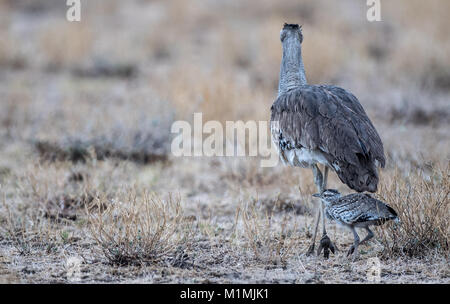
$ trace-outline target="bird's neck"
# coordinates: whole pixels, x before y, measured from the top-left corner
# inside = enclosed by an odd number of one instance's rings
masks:
[[[324,203],[326,207],[331,206],[337,203],[337,200],[340,198],[338,197],[332,197],[334,198],[322,199],[322,200]]]
[[[299,40],[294,38],[287,38],[283,43],[283,52],[281,64],[280,69],[280,75],[278,91],[278,96],[279,96],[296,87],[307,84],[305,73],[304,66],[301,53],[301,45]]]
[[[327,207],[333,204],[333,202],[326,199],[322,199],[322,200],[326,207]]]

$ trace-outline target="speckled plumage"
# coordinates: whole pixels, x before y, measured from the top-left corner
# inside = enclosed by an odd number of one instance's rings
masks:
[[[308,85],[302,58],[301,45],[303,41],[303,35],[301,27],[296,24],[284,24],[280,34],[282,49],[278,95],[271,108],[271,128],[272,140],[283,162],[292,166],[307,167],[313,169],[314,181],[320,193],[326,188],[329,167],[336,172],[341,181],[358,192],[368,191],[376,192],[378,183],[377,166],[385,167],[385,159],[383,145],[377,132],[358,100],[354,95],[339,87],[328,85]],[[319,254],[322,248],[327,259],[329,250],[334,253],[334,247],[326,232],[323,204],[321,210],[317,213],[313,237],[308,253],[313,253],[320,215],[322,214],[323,235],[320,243]],[[324,165],[324,174],[319,170],[318,164]]]
[[[279,96],[271,107],[271,121],[277,121],[277,124],[272,124],[272,139],[279,152],[282,161],[293,166],[310,167],[312,163],[320,163],[329,167],[336,172],[341,181],[358,192],[367,191],[374,192],[377,188],[378,181],[377,164],[384,168],[385,160],[382,142],[376,130],[357,99],[350,93],[341,88],[327,85],[302,85]]]
[[[321,198],[325,205],[325,213],[328,218],[336,221],[352,230],[355,240],[348,253],[349,255],[353,253],[357,256],[357,249],[359,245],[366,242],[371,239],[374,235],[369,227],[381,225],[390,220],[399,221],[397,213],[393,208],[381,201],[372,197],[371,195],[362,193],[353,193],[342,197],[337,190],[331,189],[326,189],[320,194],[314,194],[313,196]],[[361,242],[355,229],[356,227],[363,228],[369,233]]]
[[[337,198],[330,202],[325,201],[325,211],[328,218],[336,221],[344,225],[353,225],[356,227],[364,227],[372,225],[380,225],[389,220],[393,220],[397,219],[397,212],[389,206],[381,201],[374,198],[368,194],[360,193],[354,193],[343,197]]]
[[[384,167],[385,163],[383,144],[375,128],[357,98],[349,92],[339,87],[328,85],[311,85],[307,84],[301,53],[301,43],[303,39],[301,28],[296,25],[285,24],[281,32],[281,38],[283,46],[283,56],[280,71],[280,78],[278,95],[271,108],[271,127],[272,139],[280,155],[281,160],[286,164],[302,167],[310,167],[315,164],[324,164],[336,172],[342,182],[358,192],[368,191],[375,192],[377,188],[378,180],[377,166]]]

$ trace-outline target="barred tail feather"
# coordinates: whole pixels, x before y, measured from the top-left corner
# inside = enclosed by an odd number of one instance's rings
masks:
[[[347,163],[338,165],[339,169],[336,172],[341,181],[347,185],[352,189],[359,192],[363,192],[365,191],[372,192],[376,192],[379,179],[376,167],[374,166],[372,162],[366,161],[362,161],[360,165],[355,165]]]

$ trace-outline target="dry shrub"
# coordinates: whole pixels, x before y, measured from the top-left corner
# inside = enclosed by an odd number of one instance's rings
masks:
[[[441,124],[445,124],[448,122],[450,115],[450,111],[445,108],[441,108],[437,106],[434,108],[425,107],[418,104],[413,104],[408,106],[395,107],[391,108],[389,115],[390,117],[389,121],[392,123],[396,122],[407,123],[418,125],[426,125],[437,126]]]
[[[396,170],[392,176],[383,176],[380,192],[381,198],[396,210],[399,215],[401,223],[397,225],[392,222],[379,228],[382,236],[381,241],[384,246],[383,257],[399,256],[422,257],[432,252],[448,255],[449,245],[449,222],[450,206],[449,195],[450,191],[449,166],[445,170],[434,169],[431,175],[426,175],[421,171],[412,173],[408,176],[403,176]]]
[[[101,60],[95,60],[89,64],[74,67],[72,70],[73,75],[80,77],[93,78],[122,78],[126,79],[135,77],[138,71],[136,65],[130,63],[112,62],[103,59]]]
[[[56,143],[45,141],[35,141],[35,147],[42,160],[55,161],[85,162],[91,159],[103,160],[107,158],[114,158],[122,160],[127,160],[142,164],[146,164],[159,161],[168,161],[168,144],[159,139],[154,137],[151,133],[144,134],[140,132],[136,132],[134,137],[116,137],[117,141],[113,141],[112,136],[95,138],[91,140],[67,140],[63,142]],[[123,144],[128,141],[129,143],[131,138],[132,143],[128,145]]]
[[[57,222],[65,220],[74,221],[78,220],[78,210],[85,206],[90,204],[93,201],[94,197],[91,193],[82,193],[75,195],[70,195],[66,194],[54,197],[55,198],[49,199],[44,205],[45,210],[44,217]]]
[[[66,233],[67,224],[77,220],[77,209],[88,199],[85,193],[80,193],[66,186],[61,177],[64,172],[64,166],[57,166],[42,168],[39,164],[26,167],[24,173],[14,174],[15,178],[4,182],[0,188],[0,193],[2,201],[0,205],[0,235],[7,240],[23,255],[42,252],[49,254],[57,251],[57,246],[62,233]]]
[[[31,208],[22,203],[18,202],[12,203],[4,195],[2,202],[3,212],[0,212],[0,240],[3,238],[11,242],[20,255],[26,255],[44,252],[49,254],[57,250],[58,231],[60,231],[55,224],[42,216],[42,211],[38,208]]]
[[[128,92],[128,84],[110,95],[111,91],[109,86],[101,87],[94,80],[92,86],[88,85],[77,92],[71,91],[64,100],[56,102],[50,98],[36,99],[18,108],[12,104],[22,96],[11,98],[8,109],[13,118],[11,123],[7,117],[0,117],[0,122],[12,124],[11,132],[28,139],[42,159],[52,161],[62,161],[83,162],[95,158],[101,160],[108,158],[128,160],[139,163],[147,163],[166,160],[170,150],[170,127],[173,121],[174,111],[165,101],[143,86],[130,88],[132,92]],[[34,121],[32,125],[27,123],[28,119]],[[26,117],[27,121],[23,123],[21,117]]]
[[[97,212],[101,208],[87,209],[89,230],[92,236],[100,247],[103,254],[112,265],[142,265],[174,260],[174,256],[187,245],[190,228],[185,225],[179,198],[175,198],[170,195],[165,201],[156,195],[145,192],[140,194],[135,190],[129,190],[117,199],[107,202],[102,198],[96,199],[96,203],[99,207],[104,205],[108,206],[104,212]]]
[[[272,212],[268,212],[265,206],[258,206],[254,203],[250,203],[239,207],[236,217],[237,221],[236,229],[241,228],[239,231],[243,233],[244,245],[244,249],[250,249],[256,259],[265,263],[270,263],[276,265],[286,265],[287,259],[292,256],[296,247],[298,247],[298,235],[296,234],[299,229],[297,223],[290,213],[284,213],[280,216],[272,216]]]

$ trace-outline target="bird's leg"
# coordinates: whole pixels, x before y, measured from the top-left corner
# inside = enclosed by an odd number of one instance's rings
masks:
[[[364,228],[366,229],[368,233],[367,236],[358,244],[360,245],[368,241],[372,238],[374,237],[374,235],[373,231],[369,229],[369,227]]]
[[[307,255],[309,255],[313,254],[315,247],[315,241],[319,224],[320,217],[321,211],[318,205],[317,207],[317,212],[315,220],[313,236],[312,242],[307,252]]]
[[[307,255],[313,254],[315,246],[315,241],[317,233],[320,218],[321,212],[320,206],[318,204],[317,209],[317,214],[315,220],[313,236],[311,244],[307,252]],[[314,177],[314,182],[316,185],[320,194],[323,192],[323,177],[321,172],[317,165],[313,165],[312,168],[313,173]]]
[[[324,251],[324,258],[328,259],[329,255],[329,251],[330,251],[334,254],[336,250],[336,247],[327,235],[325,227],[325,222],[323,219],[325,217],[324,208],[324,204],[325,203],[321,202],[322,217],[323,222],[323,233],[317,253],[319,256],[322,250]]]
[[[324,187],[324,178],[317,164],[313,166],[314,181],[318,189],[319,193],[322,193],[324,190],[323,185]]]
[[[329,169],[328,166],[324,166],[324,170],[322,184],[322,189],[325,190],[327,185],[328,173]]]
[[[322,189],[321,193],[326,189],[327,183],[328,171],[328,167],[326,166],[325,165],[324,172],[322,183]],[[326,235],[325,217],[324,208],[324,204],[321,200],[321,205],[322,221],[323,231],[323,235]]]
[[[353,254],[353,260],[354,262],[358,254],[358,247],[360,243],[360,239],[357,233],[355,228],[354,227],[350,227],[354,235],[354,243],[350,248],[347,254],[347,256],[349,256]]]
[[[329,251],[330,251],[334,254],[336,249],[335,245],[332,243],[328,236],[326,231],[325,216],[325,208],[324,203],[322,200],[320,205],[322,217],[322,222],[323,232],[319,247],[317,253],[319,256],[322,250],[324,251],[324,257],[327,258],[329,257]],[[325,166],[323,178],[322,183],[322,193],[326,188],[328,173],[328,168],[329,167]]]

